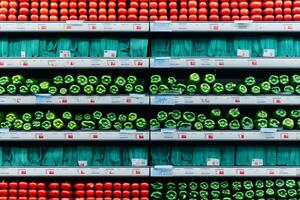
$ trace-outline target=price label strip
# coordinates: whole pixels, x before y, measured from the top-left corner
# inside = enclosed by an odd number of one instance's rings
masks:
[[[170,63],[171,65],[170,59],[172,58],[168,57],[156,57],[154,58],[154,62],[152,66],[152,67],[157,68],[167,68],[171,67]]]
[[[153,105],[175,105],[176,103],[176,97],[174,96],[169,96],[165,95],[167,96],[155,96],[154,98]]]
[[[172,25],[171,21],[156,21],[153,23],[151,23],[151,30],[155,32],[171,32],[172,30]]]
[[[172,176],[173,174],[173,166],[169,165],[161,165],[157,166],[154,166],[153,170],[152,171],[152,175],[155,176]]]

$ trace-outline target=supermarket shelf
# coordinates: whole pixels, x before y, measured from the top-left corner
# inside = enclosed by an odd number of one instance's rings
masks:
[[[75,21],[59,22],[4,22],[0,23],[0,31],[3,32],[61,32],[149,32],[149,22],[87,22],[76,20]]]
[[[0,69],[15,68],[20,68],[24,69],[29,68],[111,68],[149,68],[149,58],[6,58],[4,59],[0,58]]]
[[[3,177],[80,177],[120,177],[144,177],[149,176],[149,167],[64,167],[21,167],[23,168],[17,167],[16,168],[10,167],[0,167],[0,176]]]
[[[276,167],[272,166],[268,167],[255,167],[257,166],[249,167],[226,167],[222,166],[218,167],[183,167],[161,166],[156,166],[151,168],[151,176],[154,177],[294,177],[300,175],[300,167]]]
[[[260,131],[224,131],[220,130],[212,131],[178,131],[175,129],[163,129],[159,131],[151,131],[151,141],[296,141],[300,139],[300,131],[277,131],[276,129],[268,128]]]
[[[253,69],[258,68],[282,68],[287,69],[291,68],[298,69],[300,66],[300,58],[270,58],[266,57],[262,58],[247,58],[243,57],[239,58],[219,58],[207,57],[199,58],[191,57],[187,58],[183,57],[178,58],[174,57],[154,57],[150,59],[150,67],[153,68],[249,68]]]
[[[260,95],[256,96],[250,95],[243,96],[233,95],[196,95],[192,96],[186,95],[158,95],[156,96],[151,96],[150,99],[151,105],[300,105],[300,96],[294,95]]]
[[[41,95],[20,96],[22,95],[14,96],[0,96],[0,105],[37,105],[35,104],[44,105],[149,105],[149,96],[142,94],[119,95],[115,96],[114,95],[94,96],[82,96],[84,95],[76,96],[52,96],[45,94],[39,94]]]
[[[0,141],[137,141],[135,142],[142,141],[149,141],[149,132],[147,131],[125,130],[117,131],[58,131],[29,131],[25,132],[19,131],[10,131],[7,129],[0,129]]]
[[[254,22],[250,20],[239,20],[241,21],[227,22],[175,22],[167,21],[159,22],[161,21],[154,22],[150,22],[150,28],[151,32],[300,32],[300,24],[296,22]]]

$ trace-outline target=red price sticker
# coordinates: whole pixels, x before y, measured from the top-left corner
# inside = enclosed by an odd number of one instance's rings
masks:
[[[140,175],[141,174],[141,170],[139,169],[134,169],[133,171],[133,175]]]
[[[223,169],[217,169],[216,172],[217,175],[224,175],[225,174]]]
[[[215,24],[211,24],[210,26],[210,30],[215,31],[219,31],[220,29],[219,25]]]
[[[72,25],[66,25],[64,26],[65,30],[72,30]]]
[[[240,139],[245,139],[245,134],[244,133],[240,133],[239,136]]]
[[[117,62],[114,60],[108,60],[107,63],[108,66],[116,66]]]
[[[37,134],[36,137],[38,139],[44,139],[44,135],[42,134]]]
[[[180,134],[179,137],[181,139],[187,139],[187,134]]]
[[[137,134],[136,138],[137,136],[137,139],[144,139],[144,134]]]
[[[206,139],[210,140],[214,139],[214,135],[211,133],[207,134],[206,135]]]
[[[0,61],[0,65],[1,67],[5,66],[5,62],[4,61]]]
[[[56,172],[52,169],[47,169],[46,172],[47,175],[54,175],[55,173]]]
[[[106,169],[105,172],[106,175],[113,175],[114,174],[114,170],[112,169]]]
[[[68,139],[73,139],[73,134],[71,133],[67,133],[69,134],[66,134],[65,138]]]
[[[47,30],[48,28],[48,26],[46,25],[39,25],[38,28],[40,30]]]
[[[281,98],[273,98],[273,103],[276,104],[281,104],[282,102]]]
[[[240,103],[241,102],[240,98],[234,98],[234,103]]]
[[[29,65],[28,61],[21,61],[21,66],[26,67],[30,66]]]
[[[275,175],[275,170],[273,169],[268,169],[267,172],[268,175]]]
[[[98,134],[94,133],[92,135],[91,133],[91,138],[94,139],[98,139],[99,138]]]
[[[63,98],[59,100],[59,103],[62,104],[67,104],[68,103],[68,99],[67,98]]]
[[[142,30],[142,26],[140,24],[136,24],[133,26],[133,30],[138,30],[138,31]]]
[[[285,25],[285,30],[293,30],[294,29],[292,24],[289,24]]]
[[[97,28],[97,26],[95,25],[89,25],[89,30],[96,30]]]
[[[218,61],[218,66],[224,66],[224,61]]]
[[[25,169],[20,169],[19,171],[19,175],[26,175],[27,174],[27,170]]]
[[[90,104],[95,104],[96,102],[97,101],[93,98],[90,98],[89,101]]]
[[[132,99],[131,98],[127,98],[126,101],[127,104],[131,104],[132,103]]]
[[[144,62],[142,61],[136,61],[134,62],[135,66],[143,66],[144,64]]]
[[[245,174],[245,170],[243,169],[238,169],[237,172],[238,175],[244,175]]]
[[[187,66],[193,67],[196,66],[196,61],[194,60],[187,60],[186,62]]]
[[[280,136],[281,139],[288,139],[289,138],[289,134],[287,133],[281,133]]]
[[[21,103],[21,98],[19,97],[16,98],[16,103],[19,103],[17,104]]]

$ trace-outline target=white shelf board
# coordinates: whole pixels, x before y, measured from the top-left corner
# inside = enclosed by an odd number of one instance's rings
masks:
[[[149,167],[0,167],[0,176],[3,177],[80,177],[136,177],[145,177],[149,176]]]
[[[164,166],[156,166],[151,168],[151,176],[154,177],[295,177],[300,175],[300,167],[277,167],[273,166],[261,167],[243,167],[245,166],[237,167],[226,167],[222,166],[202,167],[171,167],[167,166],[164,170]]]
[[[75,20],[77,21],[57,22],[19,22],[21,21],[15,22],[0,22],[0,31],[3,32],[149,32],[149,22],[87,22],[81,21]]]
[[[192,95],[194,96],[186,95],[161,95],[151,96],[150,99],[151,105],[300,105],[300,95],[266,95],[260,94],[262,95],[245,95],[241,96],[237,95]]]
[[[280,58],[268,58],[264,57],[242,58],[225,58],[203,57],[152,57],[150,60],[150,67],[153,68],[212,68],[249,68],[253,69],[262,68],[280,68],[285,69],[292,68],[296,69],[300,68],[300,57]]]
[[[225,21],[219,22],[180,22],[162,21],[150,22],[150,28],[151,32],[300,32],[300,23],[295,21],[287,22],[256,22],[249,20],[238,20],[240,21],[228,22],[223,22]]]
[[[160,131],[151,131],[151,141],[295,141],[300,140],[300,131],[287,131],[265,132],[254,130],[244,131],[240,130],[234,131],[221,130],[209,131],[170,131],[162,130]]]
[[[25,96],[19,95],[13,95],[9,96],[9,95],[0,96],[0,105],[34,105],[38,104],[47,105],[149,105],[149,96],[141,94],[132,94],[128,95],[118,95],[90,96],[79,95],[77,96],[60,96],[38,95],[34,96],[34,95]]]
[[[111,68],[109,69],[116,68],[149,68],[149,59],[147,58],[89,58],[58,58],[54,57],[52,58],[0,58],[0,69],[13,68],[20,68],[24,69],[29,68]]]
[[[142,141],[149,141],[149,131],[124,130],[118,131],[100,131],[102,130],[96,131],[27,131],[29,132],[23,131],[11,131],[4,129],[0,129],[0,141],[137,141],[135,142]]]

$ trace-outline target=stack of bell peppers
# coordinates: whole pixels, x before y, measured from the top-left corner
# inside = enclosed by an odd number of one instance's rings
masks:
[[[266,79],[262,80],[258,80],[253,76],[249,76],[239,81],[229,81],[225,82],[217,79],[215,74],[205,74],[201,76],[197,73],[193,73],[189,75],[188,80],[183,81],[179,80],[172,76],[165,79],[161,76],[157,74],[151,76],[149,91],[152,95],[158,94],[171,93],[175,93],[191,95],[199,94],[204,95],[212,94],[216,95],[227,94],[249,95],[272,94],[282,94],[286,95],[295,94],[300,94],[300,75],[296,74],[292,75],[271,75]]]
[[[132,112],[128,113],[122,113],[118,114],[111,112],[105,114],[99,111],[95,111],[91,113],[75,113],[68,111],[62,113],[58,113],[50,111],[45,112],[41,111],[36,111],[34,112],[28,112],[22,113],[10,112],[8,113],[0,112],[0,127],[13,130],[27,131],[36,130],[73,130],[71,131],[80,130],[111,130],[132,129],[143,130],[147,128],[147,122],[145,118],[139,117],[137,113]]]
[[[300,128],[300,109],[293,109],[288,111],[280,108],[268,113],[267,111],[263,110],[254,111],[252,115],[246,115],[242,113],[238,108],[232,108],[226,111],[224,111],[218,108],[216,108],[207,113],[195,113],[190,111],[186,111],[174,110],[169,112],[165,111],[159,111],[156,116],[157,117],[150,120],[150,126],[151,130],[156,130],[162,128],[166,128],[184,130],[195,130],[199,131],[204,130],[249,130],[265,128],[275,128],[288,130]]]
[[[219,180],[205,181],[205,180],[185,182],[155,182],[151,183],[151,192],[150,199],[155,200],[194,200],[198,199],[205,200],[212,200],[210,199],[219,200],[248,200],[252,199],[263,200],[293,199],[297,200],[300,196],[300,181],[295,179],[285,179],[287,180],[280,179],[274,180],[265,179],[261,180],[253,180],[225,181]]]
[[[22,75],[15,75],[11,77],[7,76],[0,77],[0,95],[6,95],[4,94],[14,95],[19,94],[23,95],[34,94],[47,93],[53,95],[81,95],[79,94],[88,95],[103,95],[107,94],[116,95],[120,93],[124,94],[137,93],[144,93],[144,86],[140,84],[140,83],[137,77],[133,75],[127,77],[119,76],[113,77],[109,75],[96,76],[92,75],[90,76],[82,75],[72,76],[74,75],[56,76],[50,81],[46,80],[41,80],[33,78],[26,78]]]

